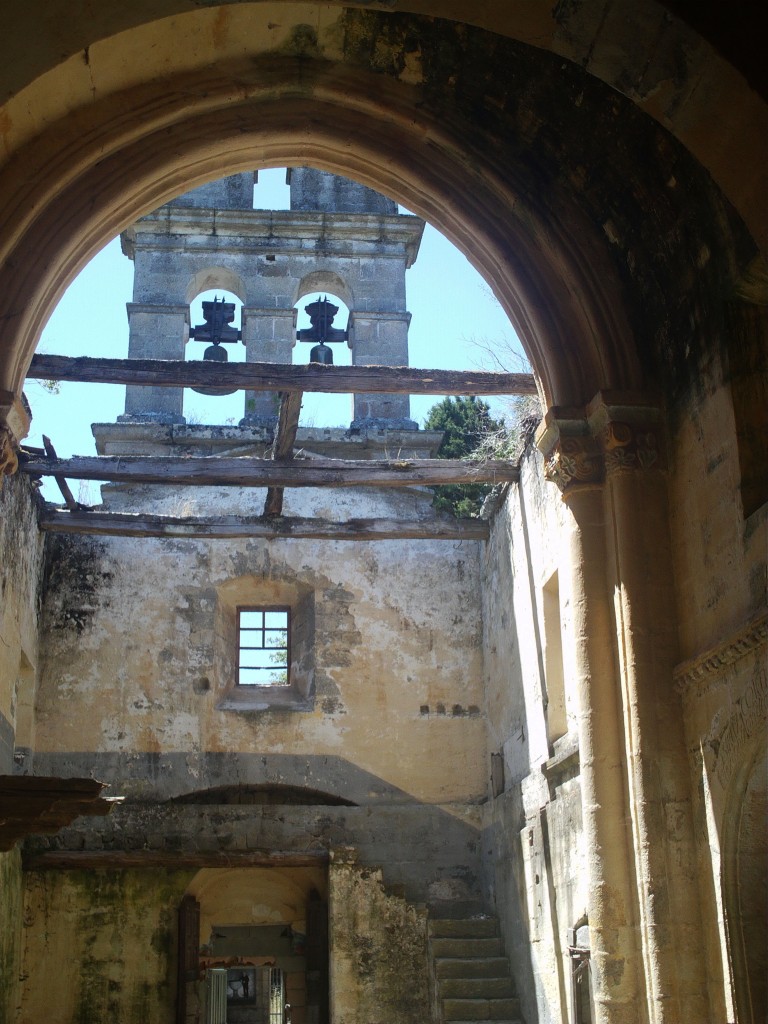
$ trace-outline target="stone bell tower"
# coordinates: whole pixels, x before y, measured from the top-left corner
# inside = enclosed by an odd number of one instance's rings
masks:
[[[306,341],[323,344],[324,358],[340,343],[350,346],[353,365],[407,365],[409,316],[406,307],[405,272],[416,260],[424,225],[418,217],[398,214],[395,202],[358,183],[307,167],[288,170],[291,209],[275,211],[252,209],[254,172],[237,174],[186,193],[138,221],[122,235],[123,250],[135,263],[133,302],[129,303],[129,358],[203,359],[203,341],[216,350],[206,358],[223,359],[226,346],[244,344],[247,361],[291,363],[293,346]],[[123,422],[184,423],[182,388],[127,387]],[[416,430],[407,395],[357,394],[352,429]],[[329,306],[324,307],[322,331],[318,324],[296,335],[296,307],[304,296],[318,291],[338,296],[351,310],[348,325],[332,322]],[[206,324],[190,325],[189,304],[200,292],[218,287],[234,293],[243,302],[241,333],[229,326],[229,309],[206,310]],[[274,393],[246,393],[242,426],[271,427],[276,421],[278,402]]]

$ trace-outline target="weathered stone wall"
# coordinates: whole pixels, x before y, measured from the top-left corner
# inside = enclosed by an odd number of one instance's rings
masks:
[[[521,463],[521,484],[510,487],[493,522],[492,534],[484,555],[483,607],[488,748],[491,759],[487,774],[493,776],[484,822],[484,844],[493,894],[526,1021],[559,1024],[570,1001],[568,932],[586,916],[585,857],[581,824],[581,800],[575,698],[570,682],[573,674],[562,660],[570,627],[569,567],[563,527],[568,512],[555,485],[544,481],[540,454],[530,449]]]
[[[7,852],[0,852],[0,1021],[14,1021],[20,994],[20,980],[22,956],[22,926],[23,882],[21,866],[21,859],[18,849]]]
[[[21,1024],[68,1024],[112,1020],[127,1024],[166,1024],[173,1019],[176,988],[177,908],[193,872],[143,869],[118,871],[29,872],[26,877],[24,951],[25,980],[20,1014],[14,1018]]]
[[[329,875],[331,994],[332,1021],[337,1024],[421,1024],[430,1019],[428,983],[426,915],[409,906],[400,898],[387,893],[382,885],[380,873],[359,866],[341,852],[332,859]]]
[[[39,587],[42,558],[42,543],[37,528],[33,489],[28,479],[17,476],[0,478],[0,547],[3,569],[0,593],[0,775],[13,773],[15,747],[22,746],[17,754],[27,754],[33,742],[34,732],[33,715],[38,644],[38,619]],[[22,874],[18,851],[0,852],[0,1020],[14,1020],[18,998],[21,957],[22,899]]]
[[[702,946],[712,1004],[721,1019],[743,1019],[750,1001],[757,1019],[768,1011],[765,990],[747,995],[745,948],[765,949],[768,943],[764,913],[747,925],[745,938],[737,890],[737,833],[750,771],[766,774],[765,724],[768,711],[766,692],[768,580],[768,515],[765,450],[766,332],[763,282],[752,295],[733,296],[722,324],[699,324],[700,333],[713,335],[708,353],[693,358],[685,400],[674,419],[669,442],[669,482],[673,562],[679,635],[679,661],[674,677],[683,701],[686,741],[690,761],[704,929]],[[751,891],[751,902],[766,904],[757,879],[739,883]],[[764,831],[757,847],[764,865],[768,852]],[[753,977],[766,976],[765,961],[752,968]]]
[[[38,751],[47,754],[152,754],[228,752],[234,772],[238,754],[340,757],[374,777],[390,793],[396,790],[429,804],[472,801],[484,792],[483,721],[481,716],[482,670],[477,543],[447,545],[436,542],[333,543],[244,541],[232,543],[116,538],[58,537],[49,541],[49,572],[44,614],[44,652],[38,701]],[[275,710],[249,714],[216,710],[231,684],[232,650],[222,650],[219,619],[222,588],[241,580],[241,597],[257,604],[263,592],[280,583],[309,587],[315,594],[315,705],[309,714]],[[315,787],[338,786],[338,780],[315,778]],[[154,796],[166,796],[159,781]]]
[[[15,745],[31,746],[33,723],[32,718],[38,646],[38,619],[39,591],[42,557],[42,540],[37,528],[33,489],[27,477],[0,478],[0,547],[3,571],[0,597],[0,774],[12,772]]]
[[[130,801],[112,820],[82,824],[43,845],[91,849],[222,849],[301,852],[342,843],[357,846],[366,864],[384,867],[386,883],[401,886],[414,900],[481,899],[483,886],[479,855],[479,805],[486,793],[485,721],[482,712],[482,652],[479,544],[433,542],[212,542],[51,537],[43,625],[45,639],[37,721],[37,771],[68,776],[94,774]],[[313,636],[308,640],[311,695],[291,706],[239,706],[233,685],[236,641],[230,621],[237,604],[282,602],[294,595],[313,602]],[[199,808],[190,794],[235,787],[288,788],[311,791],[300,807]],[[407,513],[423,506],[424,496],[402,494],[392,498],[370,496],[364,505]],[[217,494],[197,492],[198,512],[217,505]],[[323,793],[358,806],[325,807]],[[328,502],[328,495],[307,493],[303,503]],[[170,807],[163,802],[186,795],[192,803]]]

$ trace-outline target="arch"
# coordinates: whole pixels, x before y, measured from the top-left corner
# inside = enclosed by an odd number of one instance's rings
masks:
[[[327,292],[339,298],[350,310],[354,310],[354,295],[348,282],[334,271],[326,270],[317,270],[309,273],[302,278],[298,284],[292,305],[298,304],[304,296],[317,292]]]
[[[0,309],[4,329],[0,363],[0,390],[18,391],[42,326],[69,281],[107,239],[175,194],[227,173],[251,168],[307,164],[352,177],[399,200],[439,228],[475,265],[506,309],[539,376],[543,398],[549,405],[582,406],[599,390],[639,390],[656,383],[652,349],[690,323],[684,308],[666,295],[658,267],[660,237],[677,271],[710,257],[713,248],[698,237],[698,222],[729,238],[727,221],[706,175],[692,167],[701,217],[680,230],[692,182],[683,197],[671,172],[684,153],[596,78],[532,45],[512,44],[516,25],[506,22],[481,41],[494,60],[478,64],[478,86],[456,84],[455,65],[436,49],[420,55],[421,69],[409,66],[402,32],[427,25],[400,15],[325,8],[313,25],[298,20],[309,8],[281,5],[280,25],[269,20],[269,5],[245,4],[216,11],[202,10],[104,38],[118,23],[106,18],[94,32],[104,40],[29,86],[51,118],[46,132],[38,136],[17,96],[6,140],[21,147],[0,176],[0,195],[7,197],[0,248],[7,270]],[[614,129],[635,145],[607,159],[581,151],[587,134],[604,142]],[[458,50],[468,41],[466,30],[446,19],[423,33]],[[703,273],[694,283],[695,298],[715,302]],[[372,66],[366,44],[381,42],[388,59]],[[644,226],[646,198],[667,189]],[[55,99],[57,85],[68,84],[66,109]],[[579,101],[561,112],[563,88]],[[519,103],[519,79],[527,76],[526,103]],[[589,120],[577,124],[576,111],[588,107]],[[634,116],[632,134],[623,126]]]
[[[304,912],[311,890],[324,894],[327,886],[325,871],[321,868],[240,867],[236,868],[204,868],[198,871],[187,888],[187,893],[195,897],[201,905],[200,934],[205,939],[215,924],[289,924],[303,920]]]
[[[121,125],[110,99],[91,110],[92,130],[83,138],[79,173],[72,179],[70,168],[44,161],[35,187],[29,173],[0,191],[14,196],[13,228],[4,235],[14,240],[1,254],[12,269],[0,305],[6,328],[0,375],[0,387],[17,391],[45,321],[69,282],[105,241],[148,210],[209,179],[249,167],[308,164],[355,179],[392,195],[433,224],[470,258],[510,316],[539,376],[549,404],[582,404],[602,388],[631,389],[642,384],[637,360],[627,343],[633,333],[623,313],[622,290],[605,245],[575,205],[550,205],[545,224],[540,211],[520,206],[519,194],[531,195],[532,182],[515,181],[507,164],[467,140],[477,133],[468,125],[464,139],[417,106],[410,87],[377,81],[373,94],[369,74],[289,59],[243,70],[252,79],[248,98],[232,95],[230,69],[211,80],[187,79],[147,99],[156,113],[139,134]],[[295,98],[295,82],[301,78],[306,95]],[[167,109],[158,119],[157,104]]]
[[[609,13],[602,5],[554,5],[548,0],[530,0],[525,4],[478,4],[472,0],[400,0],[397,11],[479,28],[534,46],[562,62],[573,63],[620,95],[624,95],[676,137],[710,173],[750,226],[755,238],[766,240],[768,225],[763,169],[768,161],[768,110],[756,87],[716,52],[708,39],[718,39],[718,18],[726,18],[730,40],[746,39],[751,25],[730,12],[717,13],[714,5],[703,5],[701,18],[692,18],[710,29],[706,40],[678,16],[685,6],[665,0],[614,0]],[[67,0],[31,0],[13,18],[16,36],[35,44],[14,47],[3,64],[4,96],[16,96],[37,80],[43,85],[30,104],[20,98],[2,129],[6,139],[11,133],[37,132],[39,123],[53,124],[72,101],[71,83],[43,83],[54,73],[80,71],[79,86],[91,101],[95,90],[96,51],[124,35],[139,38],[141,29],[151,24],[151,46],[140,42],[127,59],[110,66],[105,85],[119,88],[142,77],[162,83],[172,65],[197,61],[202,69],[243,50],[243,42],[280,48],[296,22],[312,21],[325,30],[349,0],[327,0],[321,13],[308,4],[280,4],[277,18],[272,4],[243,2],[222,7],[217,0],[199,0],[193,13],[182,0],[156,0],[149,19],[144,8],[122,4],[100,5],[98,12],[79,17]],[[706,130],[713,121],[728,124],[725,131]],[[403,59],[405,74],[412,74],[412,60]],[[179,38],[190,26],[190,44]]]
[[[210,267],[202,268],[190,278],[186,293],[186,303],[191,304],[197,296],[204,292],[220,288],[237,296],[241,303],[246,302],[246,287],[241,277],[230,268],[212,265]]]

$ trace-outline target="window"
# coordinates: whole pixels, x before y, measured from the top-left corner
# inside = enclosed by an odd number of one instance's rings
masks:
[[[250,575],[231,579],[218,587],[214,629],[214,688],[217,709],[225,711],[253,712],[276,711],[313,711],[315,699],[315,593],[313,588],[295,580],[282,580]]]
[[[238,608],[238,657],[237,686],[288,686],[290,665],[290,609],[286,607]]]

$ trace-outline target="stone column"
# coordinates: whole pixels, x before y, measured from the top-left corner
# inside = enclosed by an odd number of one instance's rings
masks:
[[[241,315],[242,340],[246,347],[246,362],[292,363],[292,348],[295,344],[296,310],[292,307],[285,308],[271,307],[267,308],[243,307]],[[273,427],[277,421],[279,406],[279,395],[275,392],[246,392],[244,416],[241,425]]]
[[[660,411],[646,402],[617,395],[598,395],[587,410],[590,427],[603,452],[606,476],[605,495],[609,582],[613,595],[624,711],[623,722],[639,901],[639,920],[648,998],[648,1015],[651,1022],[690,1022],[710,1019],[701,945],[702,931],[688,759],[686,755],[681,699],[673,684],[673,669],[678,659],[674,587]]]
[[[584,839],[588,853],[588,908],[596,1024],[643,1024],[647,1019],[637,936],[636,897],[630,829],[620,685],[616,656],[616,630],[606,570],[607,559],[603,491],[603,468],[600,453],[586,421],[576,413],[570,418],[556,418],[556,410],[551,410],[540,430],[538,443],[545,457],[547,476],[558,484],[572,515],[569,536],[574,647],[569,659],[574,674],[579,706],[579,736]]]
[[[185,360],[185,347],[189,334],[189,309],[188,305],[142,303],[133,302],[127,304],[129,324],[129,340],[128,357],[132,359],[160,359]],[[143,421],[154,421],[162,423],[183,423],[183,388],[148,387],[128,385],[126,389],[125,413],[117,418],[120,422]]]
[[[355,312],[350,318],[350,341],[353,365],[408,366],[408,331],[411,313],[404,312]],[[408,395],[359,393],[354,396],[354,413],[353,428],[380,427],[395,429],[417,429],[417,423],[410,419],[410,400]]]

